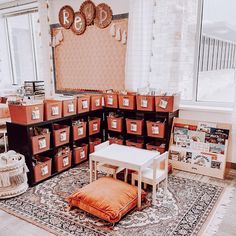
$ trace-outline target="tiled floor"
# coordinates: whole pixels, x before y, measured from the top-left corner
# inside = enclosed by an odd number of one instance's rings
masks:
[[[18,218],[6,213],[5,212],[0,210],[0,236],[50,236],[54,235],[36,226]],[[222,221],[219,226],[219,228],[216,234],[213,235],[218,236],[236,236],[236,201],[236,192],[232,197],[232,198],[231,202],[229,206],[227,206],[227,210],[224,215],[224,217]],[[227,178],[229,180],[228,181],[232,182],[235,187],[236,185],[236,170],[232,170]],[[203,236],[207,236],[209,235],[205,235]]]

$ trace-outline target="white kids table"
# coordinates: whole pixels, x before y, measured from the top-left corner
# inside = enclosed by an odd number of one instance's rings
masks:
[[[113,144],[106,147],[91,154],[90,155],[90,162],[89,160],[90,168],[90,182],[94,181],[93,180],[93,171],[96,173],[95,174],[95,181],[97,178],[97,163],[100,162],[104,164],[108,164],[125,168],[139,172],[138,173],[138,208],[141,208],[141,187],[142,171],[150,165],[153,161],[153,159],[160,153],[147,150],[137,148],[133,147],[124,146],[124,145]],[[93,165],[94,166],[94,170],[93,169]],[[94,165],[93,164],[94,161]]]

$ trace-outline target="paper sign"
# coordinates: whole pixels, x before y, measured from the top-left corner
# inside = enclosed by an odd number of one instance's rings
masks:
[[[40,119],[40,111],[39,110],[35,110],[33,111],[32,112],[32,120],[35,120]]]
[[[161,99],[159,104],[159,108],[160,106],[161,108],[166,109],[168,104],[168,101]]]
[[[115,129],[117,128],[117,121],[116,120],[112,120],[111,125],[112,128]]]
[[[38,140],[39,149],[47,148],[46,147],[46,139],[44,138],[42,138]]]
[[[88,101],[87,100],[83,100],[82,103],[82,109],[87,109],[88,107]]]
[[[52,116],[60,115],[59,114],[59,107],[58,106],[54,106],[51,108],[51,112]]]
[[[84,131],[83,127],[79,127],[78,130],[78,134],[79,136],[83,135],[84,132],[82,131]]]
[[[131,123],[131,125],[130,130],[134,132],[137,132],[137,124],[135,123]]]
[[[42,167],[41,170],[41,175],[44,176],[48,174],[49,172],[47,164],[46,166]]]
[[[148,101],[145,99],[141,99],[141,107],[146,108],[148,107]]]
[[[113,97],[108,97],[107,102],[108,105],[113,105]]]
[[[70,104],[68,104],[68,112],[71,113],[75,111],[74,104],[72,103]]]
[[[159,127],[157,126],[152,126],[152,134],[159,134]]]
[[[60,135],[60,141],[62,142],[66,141],[66,132],[64,131],[65,132],[61,132]]]
[[[129,99],[128,98],[124,98],[123,101],[123,106],[129,106]]]
[[[80,158],[83,159],[85,158],[85,151],[84,150],[80,152]]]
[[[69,157],[67,156],[68,157],[64,157],[63,160],[63,167],[67,166],[68,164],[69,166]]]
[[[93,125],[93,131],[97,131],[98,129],[98,125],[99,124],[95,123]]]
[[[100,106],[100,99],[96,99],[95,102],[95,106],[98,107]]]

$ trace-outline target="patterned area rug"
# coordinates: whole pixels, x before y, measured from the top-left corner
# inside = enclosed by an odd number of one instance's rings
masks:
[[[52,233],[59,235],[150,235],[184,235],[189,236],[198,234],[207,218],[210,214],[215,206],[224,188],[219,186],[177,176],[173,174],[169,177],[168,194],[163,196],[161,186],[157,194],[157,202],[155,206],[148,206],[141,211],[136,209],[127,215],[113,228],[109,224],[78,209],[69,211],[67,204],[64,199],[76,190],[88,184],[89,180],[89,174],[87,162],[76,168],[72,169],[45,182],[35,187],[30,189],[24,194],[18,197],[12,199],[0,201],[0,207],[1,209],[41,227]],[[151,188],[149,194],[151,198]]]

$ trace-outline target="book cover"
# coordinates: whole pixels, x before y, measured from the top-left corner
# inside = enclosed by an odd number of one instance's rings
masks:
[[[216,126],[216,123],[204,122],[198,122],[198,126],[197,130],[208,133],[210,133],[211,128],[216,128],[217,124]]]
[[[229,136],[229,130],[216,128],[211,128],[210,133],[207,133],[206,136],[206,142],[209,143],[221,144],[225,144],[225,140],[228,140]]]
[[[205,140],[206,134],[205,132],[197,131],[189,130],[188,132],[188,136],[191,141],[198,142],[203,142],[204,144]]]
[[[209,145],[209,152],[213,153],[220,154],[224,155],[225,149],[225,145],[224,145],[220,143],[216,144],[214,143],[209,143],[210,147]]]
[[[211,167],[211,160],[213,155],[211,154],[206,153],[202,152],[200,153],[193,153],[193,158],[192,156],[193,162],[193,164],[198,165],[202,167],[209,167],[207,168]]]

